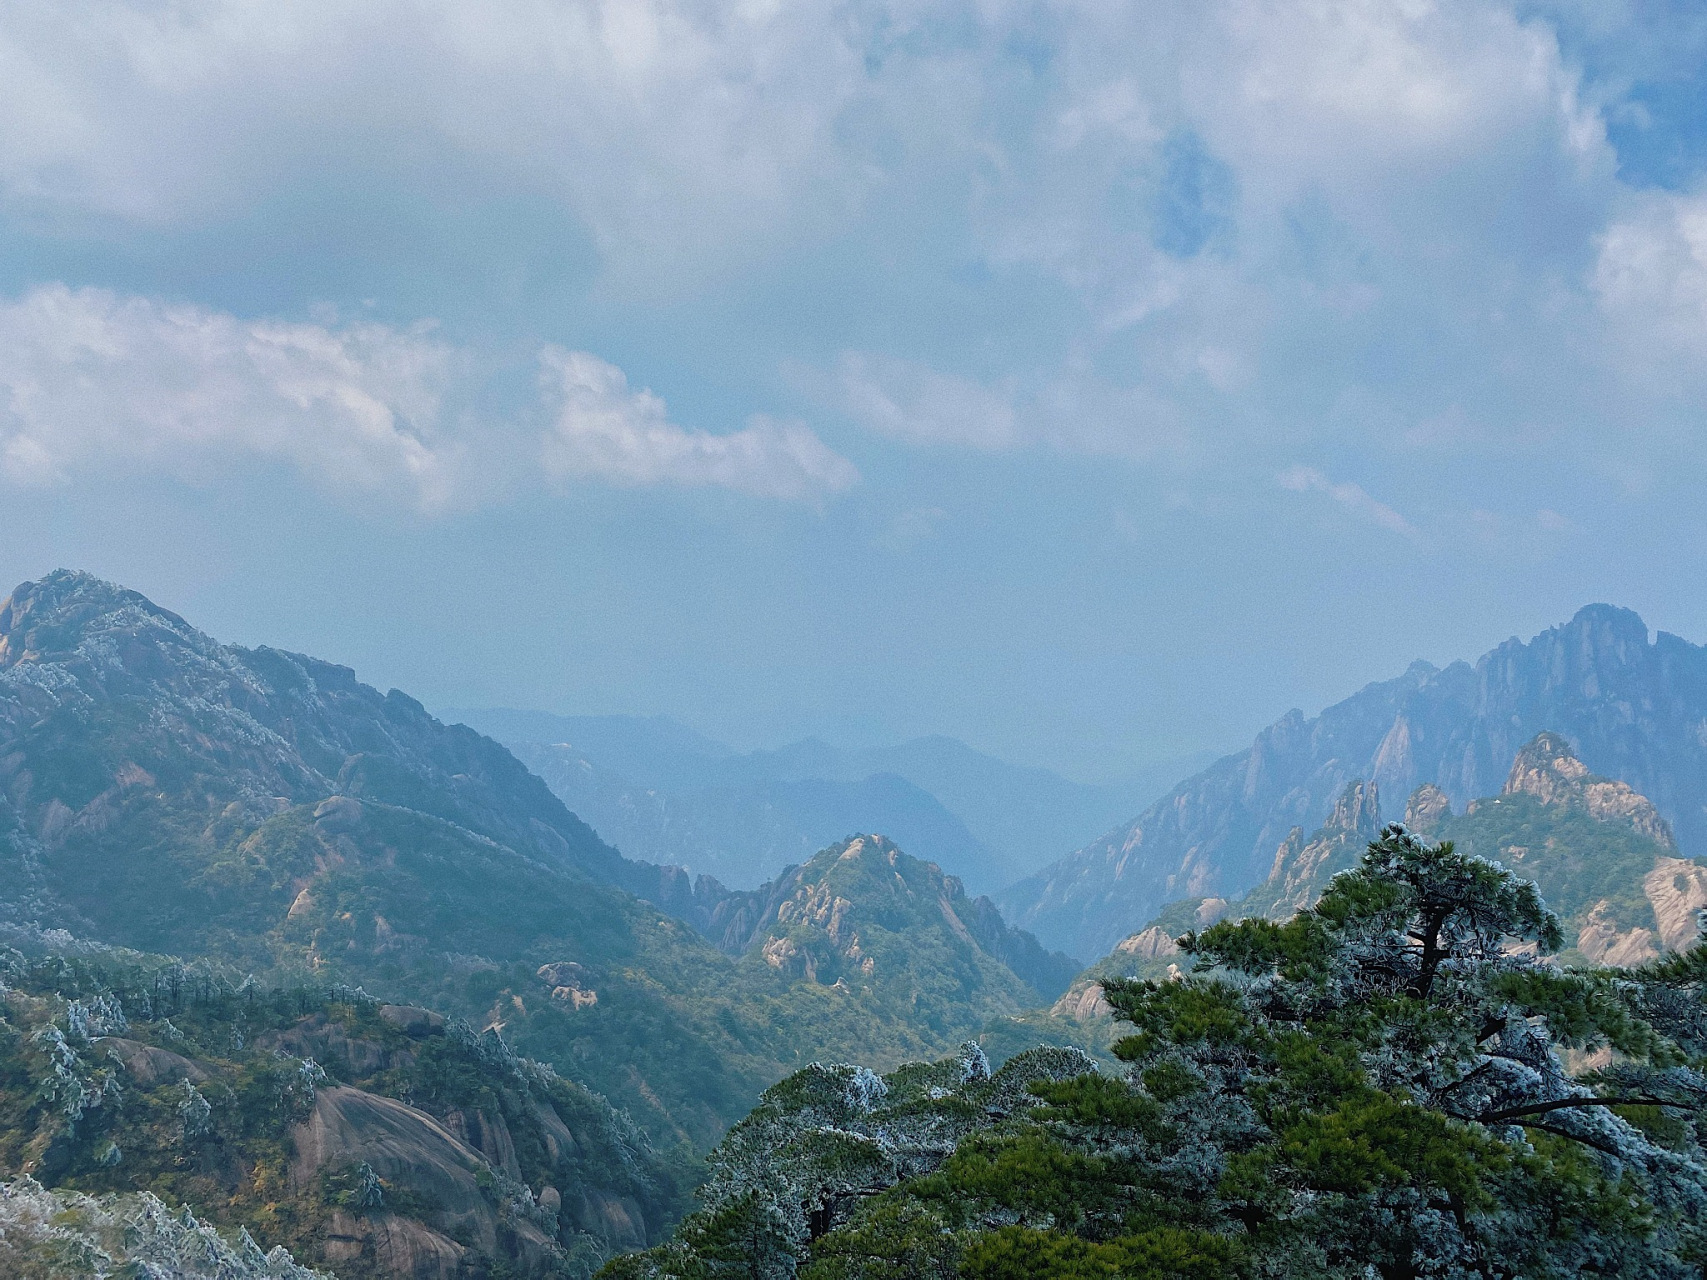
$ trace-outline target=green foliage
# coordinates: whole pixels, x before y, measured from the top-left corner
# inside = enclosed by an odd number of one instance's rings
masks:
[[[678,1158],[653,1151],[624,1117],[589,1091],[513,1054],[502,1041],[419,1011],[389,1009],[354,989],[265,988],[222,981],[217,973],[144,956],[105,952],[92,961],[0,951],[0,1177],[32,1174],[51,1191],[125,1196],[152,1195],[169,1204],[193,1204],[223,1229],[246,1229],[266,1245],[284,1245],[299,1258],[317,1259],[331,1213],[412,1219],[424,1228],[453,1235],[467,1208],[444,1205],[430,1161],[446,1154],[424,1151],[413,1165],[407,1139],[391,1132],[370,1134],[393,1162],[383,1177],[362,1158],[331,1160],[305,1181],[299,1174],[297,1140],[323,1089],[341,1086],[405,1102],[446,1128],[504,1133],[503,1149],[524,1181],[481,1163],[499,1225],[525,1220],[551,1242],[525,1265],[500,1229],[498,1254],[475,1252],[469,1262],[541,1280],[548,1275],[589,1274],[611,1251],[595,1224],[542,1212],[527,1187],[551,1186],[627,1199],[655,1236],[678,1215],[689,1174]],[[331,1264],[345,1275],[368,1274],[358,1259]]]
[[[1238,1244],[1211,1234],[1174,1228],[1161,1228],[1099,1244],[1058,1232],[1010,1226],[983,1235],[966,1250],[961,1273],[968,1280],[1219,1280],[1239,1275],[1242,1258]]]
[[[1578,925],[1594,905],[1605,902],[1609,921],[1622,929],[1656,926],[1652,907],[1643,893],[1643,880],[1660,856],[1676,856],[1649,837],[1620,822],[1598,820],[1579,804],[1547,804],[1527,794],[1513,794],[1480,801],[1472,812],[1446,819],[1437,834],[1480,856],[1503,863],[1534,882],[1546,901],[1568,925]]]
[[[903,1069],[854,1099],[852,1068],[820,1068],[784,1082],[713,1156],[707,1223],[732,1187],[788,1224],[786,1265],[812,1280],[874,1280],[892,1277],[1329,1277],[1699,1275],[1707,1216],[1707,1175],[1697,1123],[1707,1099],[1702,991],[1707,962],[1695,955],[1630,975],[1560,969],[1539,954],[1560,945],[1559,925],[1530,884],[1445,842],[1426,844],[1392,827],[1297,920],[1222,922],[1187,940],[1196,969],[1169,981],[1110,981],[1106,997],[1134,1032],[1115,1045],[1124,1070],[1040,1073],[1020,1059],[1002,1071],[1037,1076],[1019,1093],[992,1106],[992,1082],[958,1081],[951,1062]],[[875,1137],[880,1161],[836,1186],[809,1178],[800,1152],[834,1130]],[[655,1277],[695,1275],[696,1237],[685,1229],[675,1243],[614,1274]],[[1577,1079],[1561,1054],[1611,1048],[1612,1062]]]

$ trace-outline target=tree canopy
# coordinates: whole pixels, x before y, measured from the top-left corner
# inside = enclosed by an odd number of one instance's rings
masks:
[[[1286,921],[1228,921],[1179,939],[1193,966],[1174,980],[1111,982],[1106,998],[1132,1031],[1114,1046],[1118,1069],[1063,1050],[1021,1055],[992,1074],[973,1045],[953,1060],[878,1077],[854,1068],[811,1068],[780,1084],[714,1154],[702,1205],[667,1246],[612,1262],[608,1275],[630,1279],[802,1276],[803,1280],[1008,1280],[1012,1278],[1410,1277],[1702,1276],[1707,1247],[1707,1159],[1700,1138],[1707,1093],[1707,944],[1633,972],[1559,967],[1560,928],[1532,885],[1494,864],[1390,825],[1312,907]]]

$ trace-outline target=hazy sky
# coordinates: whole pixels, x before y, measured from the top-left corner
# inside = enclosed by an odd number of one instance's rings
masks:
[[[1469,656],[1603,599],[1637,608],[1652,626],[1707,640],[1707,8],[1696,4],[991,0],[370,0],[0,0],[0,577],[8,584],[66,564],[125,581],[226,639],[306,649],[440,706],[492,703],[581,712],[663,712],[747,746],[816,732],[848,743],[944,731],[1004,755],[1092,778],[1189,749],[1231,747],[1294,704],[1311,711],[1415,659]]]

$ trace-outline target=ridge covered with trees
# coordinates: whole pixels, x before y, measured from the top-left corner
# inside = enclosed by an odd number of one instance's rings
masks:
[[[704,1203],[667,1245],[608,1264],[611,1280],[802,1276],[808,1280],[1007,1280],[1117,1276],[1198,1280],[1226,1277],[1699,1276],[1707,1251],[1707,1157],[1701,1142],[1707,1091],[1707,944],[1630,971],[1551,963],[1565,936],[1533,885],[1495,864],[1392,825],[1381,831],[1352,869],[1335,877],[1316,903],[1283,923],[1263,918],[1220,922],[1180,940],[1196,967],[1163,980],[1111,980],[1105,996],[1130,1033],[1113,1046],[1123,1068],[1105,1073],[1068,1049],[1018,1057],[992,1076],[978,1052],[880,1077],[852,1068],[814,1068],[779,1084],[715,1152]]]

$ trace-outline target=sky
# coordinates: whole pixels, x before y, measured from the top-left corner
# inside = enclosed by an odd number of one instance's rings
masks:
[[[945,0],[372,0],[0,0],[0,582],[76,566],[133,586],[223,639],[313,652],[436,706],[510,705],[573,713],[666,714],[744,748],[816,734],[851,746],[944,732],[1008,758],[1095,780],[1199,749],[1232,750],[1291,706],[1313,711],[1422,657],[1442,664],[1560,622],[1592,600],[1635,607],[1652,627],[1707,642],[1707,9],[1652,2]]]

